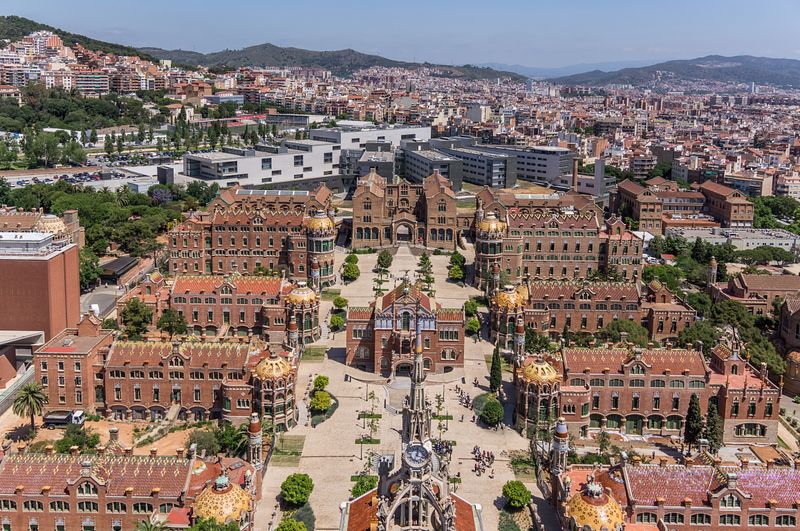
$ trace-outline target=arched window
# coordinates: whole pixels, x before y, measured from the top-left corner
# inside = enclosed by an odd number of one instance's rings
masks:
[[[769,526],[769,516],[762,514],[756,514],[754,515],[750,515],[748,519],[748,525],[753,526]]]
[[[91,495],[97,495],[97,487],[92,483],[87,481],[78,485],[77,489],[76,491],[78,495],[82,495],[86,496]]]
[[[690,520],[691,525],[711,525],[711,515],[704,513],[696,513],[691,515]]]
[[[796,527],[796,517],[791,515],[781,515],[776,517],[776,526],[781,527]]]
[[[720,503],[720,507],[733,508],[737,508],[741,507],[741,500],[736,496],[732,494],[729,494],[721,498]]]
[[[411,317],[409,312],[404,312],[402,315],[402,330],[410,330],[410,317]]]
[[[720,526],[740,526],[741,520],[740,515],[730,514],[725,514],[719,516],[719,522]]]
[[[636,523],[647,523],[656,524],[658,520],[657,514],[648,512],[637,514],[636,519]]]

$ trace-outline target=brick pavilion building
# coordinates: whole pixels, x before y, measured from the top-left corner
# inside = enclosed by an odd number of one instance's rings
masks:
[[[507,286],[490,297],[490,338],[506,349],[512,349],[515,325],[520,317],[527,326],[556,340],[567,330],[573,333],[592,334],[598,332],[615,320],[629,320],[637,322],[647,328],[652,339],[659,340],[674,338],[696,319],[695,311],[680,301],[660,282],[651,282],[646,288],[647,295],[642,295],[637,282],[595,282],[567,280],[533,280],[529,278],[517,286]]]
[[[628,230],[620,219],[613,217],[604,221],[601,209],[595,205],[591,197],[571,192],[560,194],[519,194],[509,191],[485,188],[477,195],[478,207],[475,213],[475,285],[489,295],[506,284],[517,284],[527,277],[535,279],[586,279],[598,274],[615,274],[628,282],[639,278],[642,267],[643,244],[641,239]]]
[[[464,332],[465,320],[463,309],[445,308],[406,279],[391,291],[375,300],[367,307],[349,307],[347,315],[346,364],[376,374],[406,375],[410,373],[416,334],[415,324],[418,320],[421,324],[424,369],[433,373],[445,373],[464,366]]]
[[[315,342],[321,335],[319,319],[319,291],[308,286],[305,281],[291,282],[285,279],[274,277],[233,274],[227,275],[179,275],[172,280],[166,279],[158,273],[150,273],[141,283],[117,301],[117,315],[121,325],[121,311],[130,299],[139,298],[152,310],[151,326],[154,330],[163,311],[170,308],[183,316],[192,335],[209,338],[231,336],[260,336],[268,343],[280,343],[284,341],[286,326],[293,315],[296,320],[301,344]]]
[[[167,245],[169,273],[174,274],[229,274],[235,272],[249,274],[259,270],[285,272],[286,276],[326,286],[335,280],[334,247],[336,228],[331,215],[331,192],[326,186],[322,185],[312,192],[293,190],[251,190],[234,187],[225,190],[213,200],[206,211],[195,212],[169,232]]]
[[[179,341],[114,341],[110,330],[101,330],[99,320],[89,315],[77,327],[48,342],[33,354],[37,380],[44,386],[49,399],[48,410],[83,410],[100,413],[110,418],[157,421],[171,413],[178,418],[199,421],[213,419],[238,424],[246,423],[254,411],[269,419],[276,431],[286,430],[296,423],[295,403],[296,361],[300,351],[299,334],[296,319],[289,319],[284,345],[267,345],[261,340],[244,337],[222,341],[206,341],[190,338]]]
[[[777,440],[780,388],[769,381],[765,364],[759,370],[751,366],[740,355],[740,350],[721,343],[712,349],[710,358],[707,362],[700,350],[665,348],[640,349],[623,345],[598,348],[562,348],[554,358],[545,359],[540,355],[528,356],[524,354],[524,327],[517,327],[522,340],[515,343],[515,387],[517,391],[515,421],[518,429],[527,431],[531,427],[543,422],[555,422],[559,415],[566,420],[570,433],[585,439],[592,430],[616,431],[634,435],[681,435],[691,396],[697,393],[702,411],[706,412],[709,402],[715,403],[724,422],[723,441],[727,444],[774,444]]]
[[[422,245],[431,248],[455,251],[462,230],[468,229],[469,220],[464,221],[458,218],[457,201],[451,182],[436,171],[420,184],[406,182],[390,183],[373,170],[359,181],[353,196],[352,248],[386,247],[402,243]]]

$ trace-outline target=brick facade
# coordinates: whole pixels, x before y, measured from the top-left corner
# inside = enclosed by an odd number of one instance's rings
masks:
[[[207,211],[193,213],[189,218],[172,229],[168,235],[167,246],[169,253],[168,266],[170,274],[226,274],[235,273],[250,274],[259,269],[269,271],[283,271],[289,277],[301,280],[311,279],[312,264],[317,263],[320,271],[319,282],[324,287],[335,280],[334,254],[335,224],[329,216],[331,193],[323,184],[314,191],[247,190],[234,187],[223,191],[209,206]]]
[[[414,285],[406,281],[387,294],[380,297],[367,307],[349,307],[347,316],[346,363],[351,366],[377,374],[408,375],[411,369],[416,333],[416,322],[420,322],[423,342],[424,368],[432,373],[445,373],[464,366],[464,335],[465,317],[462,309],[446,309]]]
[[[389,183],[375,171],[360,179],[353,197],[353,211],[352,244],[353,249],[385,247],[405,242],[455,252],[460,232],[468,227],[459,226],[456,198],[451,183],[437,172],[426,178],[422,184],[402,183]]]

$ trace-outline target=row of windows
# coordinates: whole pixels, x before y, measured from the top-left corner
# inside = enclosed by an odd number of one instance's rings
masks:
[[[255,298],[249,299],[240,297],[236,299],[236,304],[241,305],[262,305],[265,301],[261,298]],[[215,298],[207,298],[203,299],[199,297],[190,297],[188,300],[190,304],[215,304],[217,303]],[[172,303],[183,304],[187,303],[187,299],[187,297],[177,296],[172,299]],[[220,298],[220,304],[233,304],[233,298]],[[270,299],[267,301],[271,304],[275,304],[278,302],[274,299]]]
[[[723,514],[719,516],[719,526],[741,526],[741,516],[734,514]],[[706,513],[695,513],[690,516],[690,525],[711,525],[711,515]],[[748,526],[769,526],[769,516],[762,514],[757,514],[748,516]],[[792,527],[796,526],[796,517],[791,515],[781,515],[776,517],[775,525],[778,527]],[[685,518],[682,513],[668,513],[664,515],[663,522],[669,524],[685,524]],[[657,524],[658,518],[655,513],[639,513],[636,518],[636,523]]]
[[[84,513],[95,513],[99,512],[99,503],[92,501],[81,501],[77,503],[77,511]],[[27,500],[23,502],[23,512],[44,512],[44,503],[37,500]],[[152,504],[144,502],[132,503],[132,512],[135,514],[148,514],[152,513],[154,508]],[[49,506],[50,512],[70,512],[70,506],[69,501],[50,501]],[[106,504],[106,512],[111,513],[127,513],[127,504],[123,502],[110,502]],[[16,511],[17,507],[16,501],[12,500],[0,500],[0,510],[5,512]],[[175,505],[170,503],[166,503],[159,506],[159,512],[164,513],[168,513]]]
[[[608,387],[625,387],[625,380],[620,378],[610,378],[607,383]],[[606,381],[601,378],[593,378],[589,380],[589,387],[602,387],[606,386]],[[639,388],[645,387],[645,380],[635,378],[629,380],[628,386]],[[664,388],[666,385],[666,381],[662,379],[655,379],[650,381],[650,388]],[[686,388],[686,383],[681,380],[672,380],[668,383],[670,388]],[[706,383],[702,380],[690,380],[688,388],[704,388]],[[586,385],[586,380],[582,378],[573,378],[569,380],[571,386],[579,386],[581,387]]]

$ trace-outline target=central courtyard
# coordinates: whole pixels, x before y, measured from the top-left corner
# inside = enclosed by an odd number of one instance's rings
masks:
[[[401,444],[400,431],[402,420],[398,411],[408,388],[408,379],[401,377],[391,379],[349,367],[344,364],[345,332],[330,332],[326,329],[322,339],[309,348],[326,350],[327,354],[299,363],[297,396],[303,398],[298,426],[276,441],[276,454],[268,465],[263,487],[264,495],[256,515],[256,526],[260,529],[275,525],[281,517],[278,499],[281,484],[288,475],[297,472],[308,473],[316,486],[309,501],[316,518],[316,530],[338,529],[341,502],[347,501],[353,484],[352,477],[370,469],[371,456],[393,454],[398,458]],[[464,368],[445,374],[429,374],[426,383],[426,397],[442,420],[433,420],[432,432],[454,443],[450,468],[455,479],[454,489],[457,494],[482,506],[485,529],[497,529],[501,505],[502,485],[513,479],[522,479],[537,496],[532,477],[516,477],[510,463],[510,452],[528,450],[528,441],[509,427],[513,405],[506,404],[506,422],[501,429],[487,429],[474,421],[472,411],[460,403],[459,389],[473,398],[488,391],[488,370],[486,358],[494,348],[489,342],[468,337],[465,342]],[[331,291],[347,299],[350,306],[366,306],[376,298],[373,289],[377,254],[360,254],[358,264],[361,274],[355,282],[332,286],[327,297],[324,293],[319,316],[327,322],[333,308]],[[469,298],[482,295],[474,288],[447,282],[449,256],[429,254],[433,267],[435,298],[443,307],[460,308]],[[335,412],[323,422],[312,428],[307,411],[309,392],[317,375],[330,377],[329,391],[339,403]],[[414,279],[421,250],[400,246],[394,250],[394,257],[384,289],[390,290],[404,278]],[[496,455],[495,464],[478,477],[474,470],[473,448],[477,446]],[[366,418],[359,418],[360,412],[381,414],[371,434]],[[375,444],[358,444],[362,436],[373,437]],[[338,253],[336,263],[344,264],[345,253]],[[471,248],[461,251],[472,263]],[[282,445],[291,444],[293,452],[282,451]],[[286,457],[289,453],[299,454],[293,459]]]

